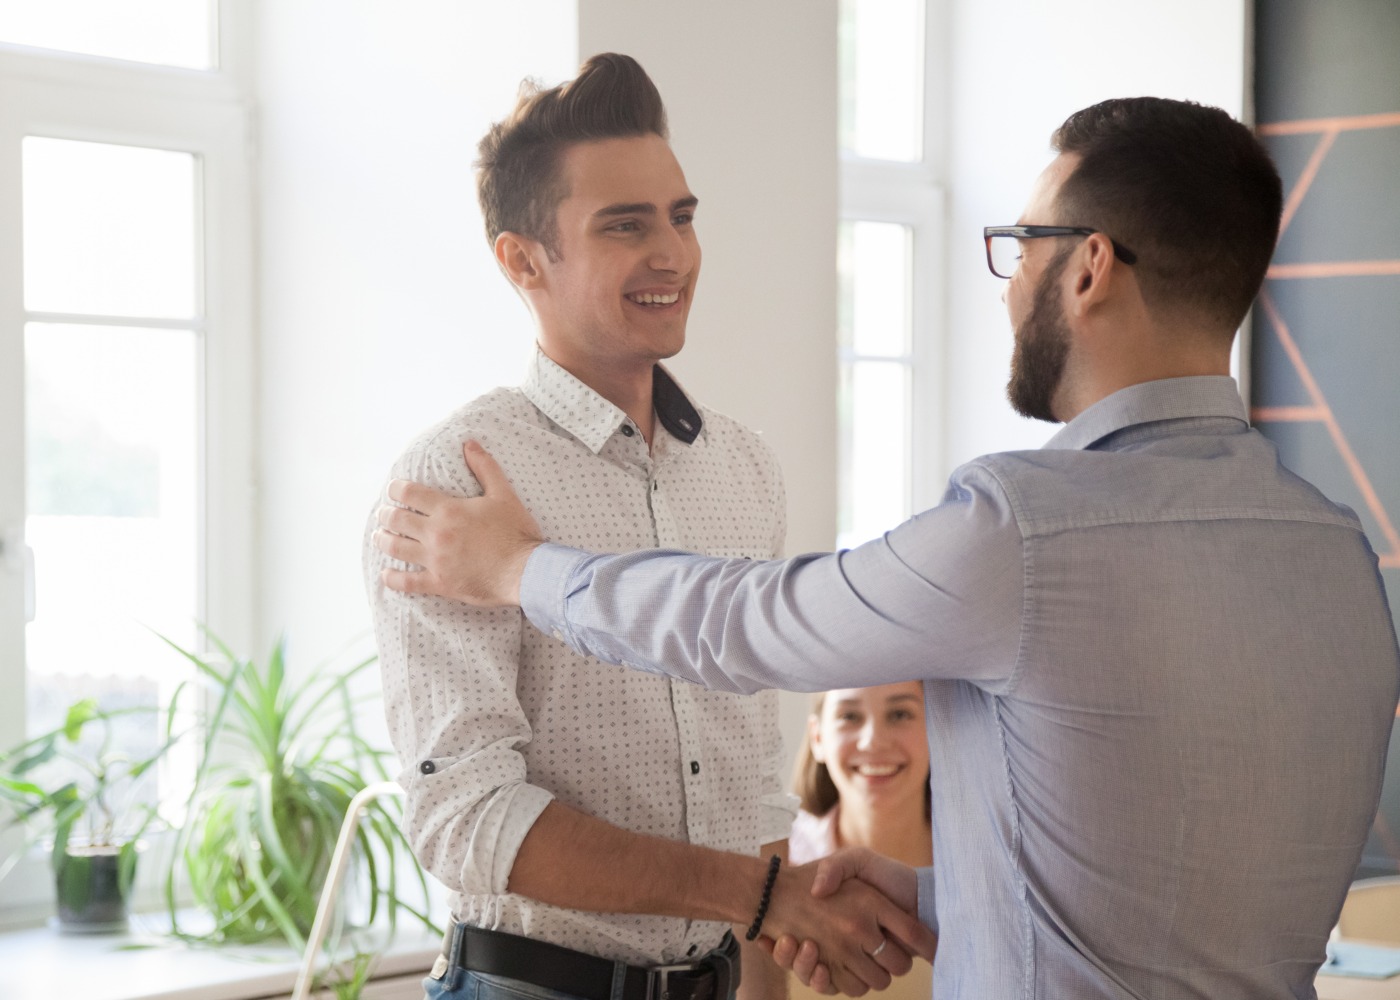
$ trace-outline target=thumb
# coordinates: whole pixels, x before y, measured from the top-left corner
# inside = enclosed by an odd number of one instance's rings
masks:
[[[464,458],[469,469],[481,485],[484,494],[490,496],[513,492],[504,472],[492,456],[476,440],[469,440],[464,443],[463,450]]]
[[[812,896],[818,898],[830,895],[836,891],[844,881],[859,876],[861,868],[860,857],[856,849],[848,849],[831,854],[817,862],[817,869],[810,891]]]

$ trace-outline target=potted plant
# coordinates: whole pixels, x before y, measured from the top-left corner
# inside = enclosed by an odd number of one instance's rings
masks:
[[[204,656],[169,643],[193,664],[209,695],[202,756],[175,848],[175,859],[165,887],[173,929],[178,936],[212,942],[255,943],[279,936],[300,951],[311,928],[335,843],[351,799],[370,782],[388,779],[385,761],[390,751],[377,749],[361,736],[354,706],[368,699],[353,694],[352,681],[377,658],[370,656],[339,670],[326,663],[296,681],[287,671],[281,639],[262,664],[241,658],[206,630],[217,657]],[[384,911],[391,930],[400,909],[429,925],[426,881],[398,827],[395,805],[380,801],[367,810],[359,827],[351,869],[362,895],[363,921],[370,924]],[[182,927],[179,906],[182,884],[214,920],[213,930],[195,934]],[[414,874],[416,905],[401,893],[400,875],[406,869]]]
[[[50,840],[60,930],[87,934],[123,930],[127,924],[127,903],[143,834],[160,818],[154,802],[140,800],[142,780],[179,737],[172,732],[174,712],[167,714],[163,740],[152,752],[134,755],[114,746],[114,720],[131,714],[157,715],[155,705],[104,711],[94,698],[85,698],[69,706],[62,724],[0,755],[0,799],[10,810],[6,827],[21,825],[27,835],[0,867],[0,880],[36,845]]]

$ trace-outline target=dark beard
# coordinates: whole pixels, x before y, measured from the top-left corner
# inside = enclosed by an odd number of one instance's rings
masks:
[[[1052,402],[1065,368],[1069,351],[1069,334],[1064,315],[1060,279],[1067,257],[1060,257],[1049,266],[1037,286],[1029,315],[1016,332],[1007,396],[1012,407],[1022,416],[1049,422],[1059,422],[1052,411]]]

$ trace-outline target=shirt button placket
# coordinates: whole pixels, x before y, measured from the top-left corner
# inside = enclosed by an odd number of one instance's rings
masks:
[[[671,681],[672,705],[676,718],[684,771],[683,787],[686,795],[686,820],[688,835],[692,842],[706,844],[708,839],[709,800],[707,794],[707,776],[703,774],[701,759],[704,739],[696,723],[698,710],[692,686],[681,682]]]
[[[649,495],[653,524],[659,546],[666,548],[687,548],[676,529],[675,522],[670,513],[665,491],[661,491],[661,484],[658,476],[654,470],[651,479]]]

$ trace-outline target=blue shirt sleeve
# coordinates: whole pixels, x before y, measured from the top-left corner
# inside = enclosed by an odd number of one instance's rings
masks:
[[[588,655],[636,669],[673,676],[719,690],[747,692],[768,688],[807,691],[935,678],[966,679],[995,691],[1014,680],[1020,640],[1024,575],[1021,531],[1003,491],[991,473],[973,464],[958,471],[943,502],[863,546],[837,553],[804,555],[783,561],[724,559],[658,550],[596,556],[546,543],[529,560],[521,586],[522,606],[531,623]]]
[[[917,906],[918,918],[936,934],[938,933],[938,922],[936,912],[936,899],[935,894],[936,886],[934,868],[930,866],[916,869],[918,884]]]

